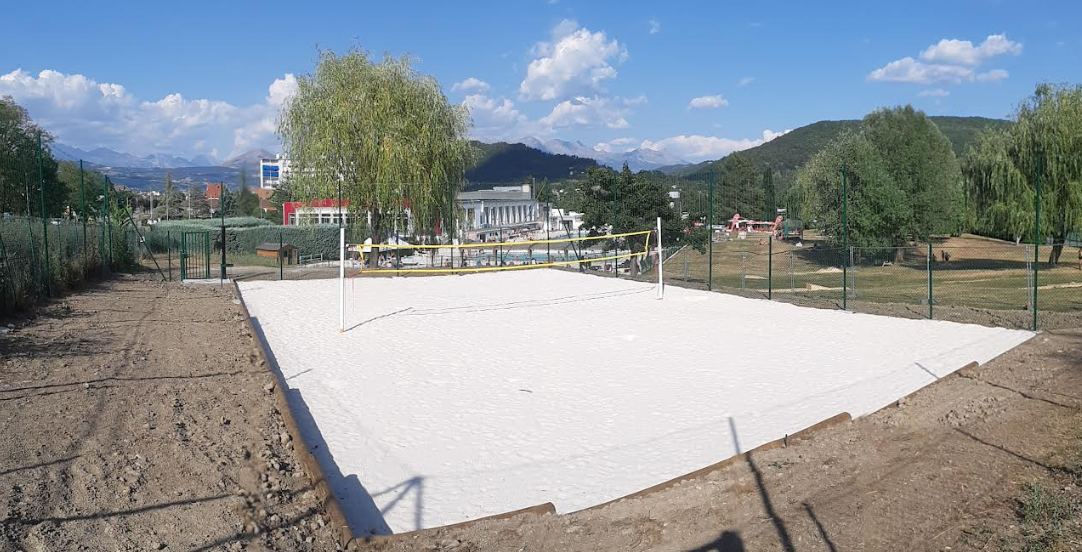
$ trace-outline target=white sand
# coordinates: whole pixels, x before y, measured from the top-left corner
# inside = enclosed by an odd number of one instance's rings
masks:
[[[935,321],[909,320],[798,307],[668,286],[665,300],[656,300],[653,285],[550,270],[531,270],[461,276],[363,279],[347,281],[347,333],[338,334],[337,280],[241,282],[244,299],[289,385],[292,406],[356,532],[398,532],[459,522],[551,501],[561,513],[599,504],[697,469],[843,412],[864,416],[972,361],[985,362],[1033,336],[1030,332]]]

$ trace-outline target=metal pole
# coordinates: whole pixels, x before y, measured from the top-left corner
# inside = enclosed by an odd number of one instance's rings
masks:
[[[1035,205],[1035,222],[1033,276],[1033,315],[1032,330],[1036,331],[1038,327],[1038,289],[1039,285],[1038,281],[1039,271],[1039,247],[1041,239],[1040,222],[1041,192],[1040,178],[1041,168],[1041,157],[1037,157],[1035,181],[1036,186]]]
[[[617,232],[618,202],[618,192],[619,178],[614,179],[613,196],[613,216],[612,233],[614,236]],[[614,276],[618,278],[619,276],[619,252],[618,239],[614,238],[613,242],[615,257],[613,260],[614,272]]]
[[[221,257],[220,280],[224,281],[226,277],[226,229],[224,221],[225,217],[224,206],[222,200],[224,196],[225,187],[224,182],[219,183],[221,187],[219,193],[219,210],[221,214]]]
[[[278,251],[280,274],[280,280],[284,280],[284,269],[283,265],[284,261],[282,255],[284,243],[283,242],[282,230],[280,228],[279,233],[279,253]]]
[[[928,318],[933,320],[933,267],[932,258],[934,254],[931,241],[929,242],[927,248],[928,293],[927,297],[928,303]]]
[[[843,164],[842,169],[842,231],[843,241],[842,248],[843,264],[843,286],[842,307],[843,311],[847,309],[848,282],[848,266],[845,259],[845,255],[848,248],[847,235],[847,172],[846,165]]]
[[[40,130],[37,134],[37,160],[42,223],[43,227],[43,264],[44,268],[43,279],[46,295],[51,297],[51,280],[49,262],[48,239],[48,221],[46,216],[44,187],[41,136]]]
[[[110,206],[108,197],[111,180],[106,175],[105,184],[103,209],[104,229],[105,256],[107,265],[111,271],[112,250],[112,237],[110,227]]]
[[[789,266],[790,282],[791,286],[790,292],[795,294],[795,281],[794,262],[794,258],[793,251],[790,249],[788,253],[789,257]]]
[[[768,300],[772,299],[772,276],[773,244],[773,235],[772,233],[768,240]]]
[[[172,274],[171,267],[172,269],[171,250],[172,243],[171,240],[171,235],[170,231],[167,231],[167,242],[166,246],[167,250],[167,255],[168,277],[169,281],[172,281]]]
[[[664,299],[663,268],[663,260],[662,256],[663,252],[662,245],[661,222],[661,217],[657,217],[657,246],[658,268],[658,276],[657,299]]]
[[[340,318],[340,322],[339,333],[344,332],[345,320],[345,282],[344,277],[345,255],[345,229],[340,227],[340,247],[339,294]]]
[[[708,291],[712,291],[713,255],[713,231],[714,183],[714,175],[712,171],[709,173],[708,218]]]
[[[551,190],[550,185],[546,179],[545,186],[546,184],[546,220],[545,224],[546,232],[546,253],[547,263],[551,265],[551,243],[549,243],[551,239],[550,235],[551,217]]]
[[[84,279],[87,275],[88,259],[88,255],[87,251],[88,247],[86,214],[85,187],[83,161],[79,160],[80,180],[81,208],[81,215],[83,231],[83,256],[84,258],[83,271]]]

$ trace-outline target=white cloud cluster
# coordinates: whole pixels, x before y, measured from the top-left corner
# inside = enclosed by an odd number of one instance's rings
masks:
[[[640,148],[663,151],[692,162],[698,162],[709,159],[717,159],[735,151],[739,151],[760,145],[788,133],[791,129],[775,132],[768,129],[763,131],[761,139],[734,139],[711,136],[693,135],[679,135],[655,141],[645,140],[640,144]]]
[[[639,140],[632,137],[624,137],[605,142],[600,142],[592,146],[594,150],[605,153],[623,153],[633,151],[639,144]]]
[[[463,81],[453,84],[451,88],[451,92],[464,92],[487,93],[492,88],[489,84],[472,76]]]
[[[690,100],[687,109],[713,109],[728,106],[729,102],[719,94],[715,95],[696,97]]]
[[[656,19],[652,18],[647,21],[649,28],[649,34],[653,35],[660,33],[661,29],[661,24]]]
[[[754,77],[748,76],[749,77],[744,77],[740,79],[739,84],[741,86],[745,86],[751,84],[755,79]]]
[[[616,106],[614,102],[607,98],[596,96],[591,97],[579,96],[574,98],[560,102],[554,107],[549,115],[540,119],[539,123],[545,127],[553,129],[572,126],[591,126],[602,125],[611,129],[627,128],[629,124],[624,117],[626,110]]]
[[[296,91],[296,79],[291,73],[273,82],[263,103],[242,107],[218,100],[200,99],[188,100],[177,92],[155,101],[138,100],[120,84],[98,83],[83,75],[44,70],[35,76],[20,68],[0,76],[0,96],[10,96],[26,108],[34,119],[64,142],[77,147],[105,147],[135,154],[166,153],[191,156],[226,151],[234,154],[253,147],[277,147],[274,126],[277,109]]]
[[[1007,54],[1019,55],[1022,50],[1022,44],[1010,41],[1004,34],[988,36],[980,45],[975,46],[969,40],[943,39],[938,43],[927,48],[920,55],[921,59],[929,62],[946,64],[976,66],[986,60],[996,56]]]
[[[627,50],[614,39],[610,41],[603,31],[592,32],[571,20],[564,20],[554,28],[551,42],[539,42],[531,50],[536,57],[528,66],[526,75],[519,88],[521,98],[527,100],[558,100],[592,93],[603,92],[603,81],[615,78],[618,74],[612,63],[622,63],[627,57]]]
[[[995,69],[985,72],[978,72],[977,68],[984,63],[996,57],[1008,54],[1019,55],[1024,47],[1021,43],[1009,40],[1004,33],[989,36],[977,46],[968,40],[944,39],[922,51],[919,56],[920,60],[908,56],[890,63],[869,73],[867,77],[870,81],[928,84],[943,82],[949,83],[974,82],[992,82],[1002,80],[1008,77],[1007,70]]]

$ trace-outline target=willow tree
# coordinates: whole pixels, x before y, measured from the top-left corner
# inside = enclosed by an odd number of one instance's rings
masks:
[[[290,194],[298,201],[337,197],[339,183],[350,214],[370,221],[369,234],[377,244],[385,237],[386,218],[408,207],[416,226],[429,231],[454,214],[455,195],[462,186],[471,151],[466,135],[471,121],[464,106],[450,104],[436,80],[413,69],[410,57],[386,57],[377,64],[364,51],[353,50],[342,56],[322,51],[314,72],[297,78],[297,92],[284,104],[279,116],[278,132],[290,162]]]
[[[1053,242],[1049,258],[1050,265],[1058,263],[1068,233],[1082,229],[1082,86],[1040,84],[1033,95],[1021,103],[1016,114],[1016,123],[1003,131],[986,131],[976,147],[969,147],[964,168],[977,231],[1017,239],[1027,237],[1042,242],[1050,236]],[[1037,180],[1040,180],[1040,234],[1035,234]]]

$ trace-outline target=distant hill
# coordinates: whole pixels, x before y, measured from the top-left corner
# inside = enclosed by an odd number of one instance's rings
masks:
[[[144,168],[142,169],[159,168],[170,169],[174,168],[200,166],[212,166],[217,164],[214,159],[206,155],[200,155],[193,159],[189,159],[167,154],[153,154],[142,157],[101,147],[90,150],[85,150],[60,143],[53,143],[50,148],[53,154],[58,160],[77,161],[82,160],[86,163],[107,167]]]
[[[846,130],[858,131],[861,120],[842,120],[840,121],[821,121],[795,129],[780,137],[742,152],[754,164],[761,167],[769,167],[779,172],[795,171],[836,137]],[[951,142],[956,155],[961,156],[968,145],[974,141],[980,132],[987,128],[1003,128],[1011,125],[1010,121],[978,117],[931,116],[930,118]],[[717,160],[672,169],[668,173],[691,177],[705,176]]]
[[[601,164],[619,171],[626,162],[632,171],[651,170],[657,170],[662,167],[686,165],[687,162],[670,153],[658,150],[642,148],[634,148],[624,151],[610,152],[597,150],[578,141],[572,141],[553,139],[543,141],[534,137],[522,138],[521,143],[533,148],[546,152],[556,154],[571,155],[594,160]]]
[[[599,166],[595,160],[569,155],[547,153],[520,143],[497,142],[492,144],[474,141],[470,143],[479,151],[477,161],[466,173],[469,189],[476,189],[488,184],[517,183],[530,176],[537,180],[547,179],[558,180],[578,177],[591,167]]]

